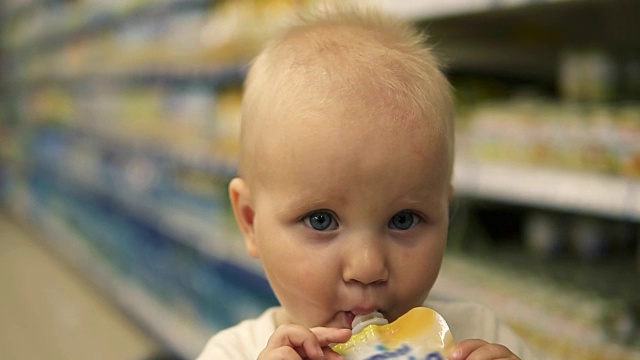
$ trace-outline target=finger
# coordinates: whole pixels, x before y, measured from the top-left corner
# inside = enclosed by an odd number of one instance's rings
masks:
[[[506,347],[500,344],[487,343],[486,341],[476,339],[466,340],[458,344],[448,359],[455,360],[484,360],[488,359],[503,360],[516,360],[520,359]]]
[[[352,334],[352,330],[348,329],[328,328],[324,327],[317,327],[315,328],[309,329],[315,334],[320,346],[324,347],[330,344],[335,343],[340,343],[348,341]]]
[[[269,348],[265,348],[258,356],[258,360],[281,360],[285,359],[290,360],[302,360],[304,357],[297,352],[293,347],[283,346],[278,348],[273,349]]]
[[[468,339],[470,340],[465,340],[458,343],[448,356],[449,360],[463,360],[467,359],[470,354],[477,349],[487,344],[487,342],[483,340],[477,339]]]
[[[302,357],[307,357],[310,359],[318,359],[323,357],[323,351],[315,334],[310,330],[302,326],[289,324],[278,327],[269,340],[267,345],[266,350],[274,350],[283,347],[289,347],[295,349],[298,354]]]
[[[324,360],[343,360],[344,358],[339,354],[335,352],[329,347],[325,347],[323,348],[324,354]]]
[[[487,359],[506,360],[515,360],[519,359],[516,355],[511,352],[508,348],[501,344],[489,343],[473,351],[467,358],[467,360],[483,360]]]

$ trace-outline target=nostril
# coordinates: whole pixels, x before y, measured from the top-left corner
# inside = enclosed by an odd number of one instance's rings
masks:
[[[388,280],[388,272],[380,276],[368,276],[370,277],[361,276],[345,277],[344,280],[347,283],[356,284],[362,286],[368,286],[381,285],[385,284]]]

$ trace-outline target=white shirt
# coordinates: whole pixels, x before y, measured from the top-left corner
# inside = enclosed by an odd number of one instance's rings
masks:
[[[433,309],[443,316],[446,321],[455,340],[459,341],[467,339],[481,339],[493,343],[498,343],[506,346],[523,360],[535,360],[536,357],[520,338],[498,320],[494,313],[481,305],[466,301],[445,301],[435,300],[425,302],[425,306]],[[279,308],[275,307],[267,310],[258,318],[244,321],[235,326],[219,332],[210,339],[197,360],[255,360],[265,347],[270,337],[276,329],[274,315]]]

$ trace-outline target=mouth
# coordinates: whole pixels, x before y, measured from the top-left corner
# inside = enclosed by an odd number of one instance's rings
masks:
[[[350,311],[346,311],[344,312],[345,316],[345,325],[350,329],[352,328],[353,322],[355,318],[355,316],[357,315]]]
[[[345,323],[344,325],[349,328],[353,328],[353,322],[356,317],[356,316],[360,316],[369,314],[375,311],[377,311],[383,314],[385,313],[376,308],[372,307],[359,307],[346,311],[344,311],[344,317]]]

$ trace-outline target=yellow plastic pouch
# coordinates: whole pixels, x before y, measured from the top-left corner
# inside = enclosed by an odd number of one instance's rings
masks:
[[[357,316],[353,323],[353,334],[349,341],[334,346],[333,350],[348,360],[374,360],[399,359],[422,360],[446,360],[446,354],[454,347],[454,340],[447,324],[440,314],[431,309],[423,307],[419,307],[411,310],[390,324],[377,312],[363,316]]]

